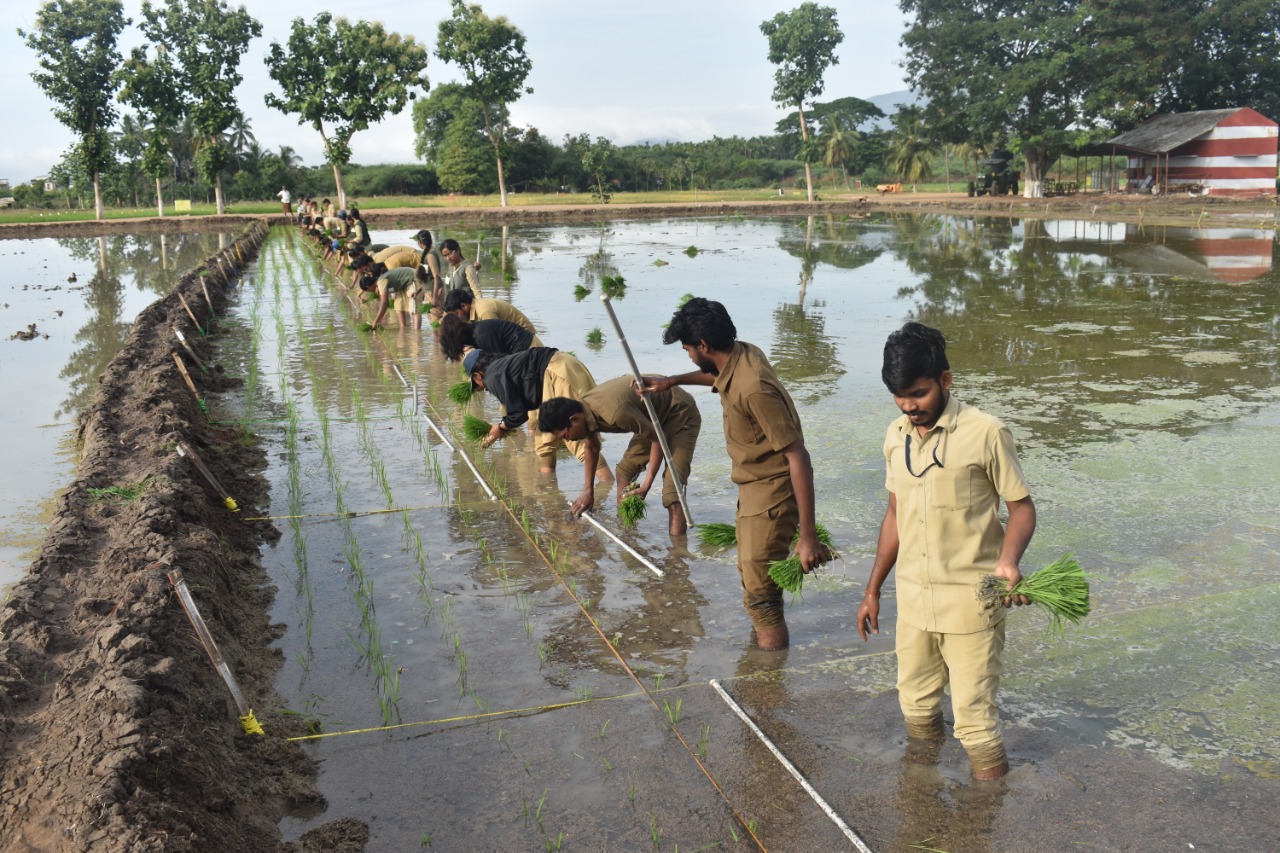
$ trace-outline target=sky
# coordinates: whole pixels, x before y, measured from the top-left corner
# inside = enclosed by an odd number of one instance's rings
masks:
[[[559,143],[566,134],[604,136],[620,146],[646,140],[700,141],[708,138],[767,135],[788,111],[772,102],[773,71],[759,23],[799,5],[798,0],[647,0],[638,4],[615,0],[484,0],[479,4],[491,17],[504,16],[525,34],[532,70],[526,83],[535,90],[511,106],[514,126],[536,126],[547,139]],[[31,78],[37,58],[15,30],[32,28],[41,0],[3,0],[0,51],[9,69],[0,92],[0,114],[18,124],[0,139],[0,178],[16,183],[45,175],[74,141],[74,135],[50,114],[50,103]],[[868,98],[905,89],[899,42],[905,21],[896,3],[859,1],[835,4],[845,40],[837,50],[838,64],[827,70],[822,101],[848,96]],[[242,4],[263,26],[263,36],[253,41],[240,66],[244,80],[236,93],[259,144],[270,151],[289,144],[308,166],[324,163],[319,133],[264,105],[264,95],[276,89],[263,64],[270,42],[286,42],[291,22],[305,5],[268,0],[243,0]],[[362,0],[334,13],[382,22],[389,30],[413,36],[432,53],[426,73],[433,85],[459,79],[456,70],[434,56],[438,23],[450,14],[447,0]],[[364,164],[415,162],[410,104],[402,113],[352,137],[353,163]],[[122,54],[142,41],[135,24],[121,35]],[[126,16],[139,20],[141,0],[125,0]],[[302,16],[310,22],[322,6],[313,6]]]

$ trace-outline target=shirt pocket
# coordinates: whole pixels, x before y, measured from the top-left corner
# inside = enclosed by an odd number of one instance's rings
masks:
[[[955,470],[942,468],[931,473],[930,507],[945,510],[966,510],[971,504],[972,497],[971,482],[971,472],[966,468]]]

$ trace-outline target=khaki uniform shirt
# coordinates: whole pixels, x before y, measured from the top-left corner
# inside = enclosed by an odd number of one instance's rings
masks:
[[[487,319],[499,319],[514,323],[536,335],[538,330],[527,317],[518,309],[506,301],[490,298],[475,296],[471,304],[471,310],[469,318],[471,322]]]
[[[412,250],[401,250],[390,255],[381,261],[389,269],[405,268],[418,269],[421,253],[419,250],[414,249]]]
[[[634,390],[634,377],[623,376],[599,384],[581,397],[587,427],[590,432],[625,433],[652,436],[653,432],[646,406]],[[697,414],[696,404],[690,393],[674,386],[667,392],[649,395],[659,422],[668,436],[686,423],[691,413]]]
[[[984,630],[1004,619],[1005,607],[983,611],[976,592],[983,575],[994,572],[1005,534],[998,516],[999,500],[1018,501],[1031,494],[1017,458],[1011,432],[1001,421],[957,400],[953,394],[937,423],[922,439],[905,415],[895,420],[888,429],[883,450],[887,464],[886,488],[895,495],[899,547],[896,568],[899,617],[918,630],[962,634]],[[910,472],[906,460],[908,435],[910,439]]]
[[[801,423],[791,397],[782,385],[764,353],[754,345],[739,341],[732,346],[728,361],[711,388],[721,397],[726,447],[732,462],[731,480],[739,485],[739,515],[750,516],[766,512],[793,496],[789,465],[781,451],[803,437]]]
[[[440,273],[449,285],[445,289],[468,289],[475,293],[479,290],[478,272],[472,264],[464,260],[460,266],[454,267],[445,261]]]
[[[420,256],[420,250],[413,246],[405,245],[394,245],[388,247],[373,254],[373,260],[376,262],[386,263],[387,259],[402,252],[413,252],[416,256]]]

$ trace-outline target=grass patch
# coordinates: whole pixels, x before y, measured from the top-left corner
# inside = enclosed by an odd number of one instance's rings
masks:
[[[104,488],[86,487],[86,491],[92,502],[108,502],[122,504],[127,504],[137,500],[146,490],[146,479],[134,484],[109,486]]]

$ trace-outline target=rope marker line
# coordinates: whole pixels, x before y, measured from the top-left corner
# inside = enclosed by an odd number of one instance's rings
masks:
[[[859,836],[842,820],[798,770],[773,743],[721,686],[717,680],[711,679],[709,684],[737,716],[741,719],[782,765],[799,783],[814,801],[861,853],[872,853]]]

